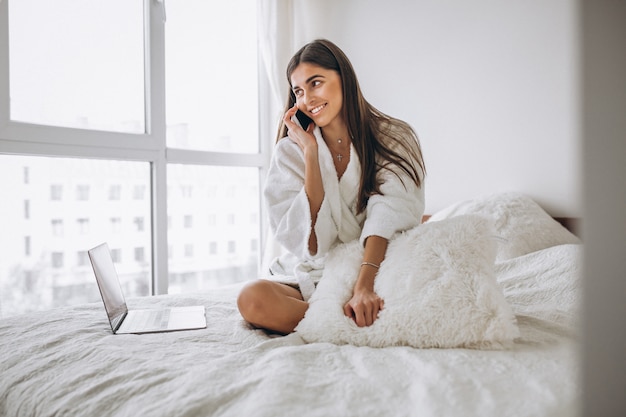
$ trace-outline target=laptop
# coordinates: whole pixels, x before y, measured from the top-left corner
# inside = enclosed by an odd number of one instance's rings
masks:
[[[87,251],[89,256],[113,334],[133,334],[165,332],[206,328],[207,326],[204,306],[175,307],[169,308],[134,310],[128,310],[107,242]]]

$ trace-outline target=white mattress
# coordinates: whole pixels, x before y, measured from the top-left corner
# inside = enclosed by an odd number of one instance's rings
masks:
[[[509,351],[489,351],[458,349],[416,349],[408,347],[375,348],[304,343],[297,333],[284,337],[271,337],[262,331],[249,328],[237,312],[235,298],[239,287],[230,287],[204,294],[129,299],[130,308],[200,304],[206,305],[208,328],[194,331],[140,335],[112,335],[101,303],[90,304],[9,318],[0,321],[0,416],[204,416],[383,416],[569,416],[575,413],[580,397],[576,326],[581,245],[569,244],[555,246],[497,264],[498,279],[516,314],[522,336]]]

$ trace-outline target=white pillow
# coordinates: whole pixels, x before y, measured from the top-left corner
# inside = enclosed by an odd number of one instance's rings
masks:
[[[495,280],[493,271],[496,245],[490,220],[479,216],[461,216],[425,224],[398,235],[390,241],[385,259],[381,265],[375,281],[375,291],[384,301],[384,308],[375,322],[370,327],[359,327],[343,313],[343,307],[351,297],[363,255],[363,247],[356,241],[338,246],[329,253],[323,275],[311,299],[309,308],[296,330],[305,341],[378,347],[408,345],[420,348],[448,348],[459,347],[496,349],[509,345],[519,334],[514,315]]]
[[[502,238],[496,257],[497,261],[510,259],[550,247],[562,244],[576,244],[582,241],[553,218],[528,196],[515,192],[509,192],[490,195],[454,204],[434,214],[427,222],[432,222],[466,214],[479,214],[491,218],[494,223],[497,235]]]
[[[497,281],[517,318],[521,342],[534,344],[554,341],[563,336],[577,336],[580,322],[581,278],[583,244],[565,244],[544,249],[522,256],[497,263],[494,269]]]

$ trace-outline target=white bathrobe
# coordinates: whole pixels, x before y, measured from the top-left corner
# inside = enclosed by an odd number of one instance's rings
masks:
[[[271,228],[276,240],[288,252],[271,262],[270,271],[276,280],[286,282],[297,282],[304,299],[308,301],[322,275],[326,256],[329,250],[338,244],[360,239],[362,245],[368,236],[374,235],[389,239],[396,233],[415,227],[420,223],[424,210],[424,192],[403,171],[398,170],[403,181],[387,170],[380,170],[378,174],[383,195],[370,196],[365,212],[358,214],[356,209],[361,169],[358,158],[351,145],[349,163],[344,174],[338,179],[332,156],[321,135],[320,129],[316,126],[314,133],[318,143],[319,160],[325,194],[314,228],[318,243],[317,251],[312,255],[308,248],[311,220],[309,201],[304,189],[304,176],[305,168],[303,152],[298,145],[288,138],[278,141],[273,154],[264,191]]]

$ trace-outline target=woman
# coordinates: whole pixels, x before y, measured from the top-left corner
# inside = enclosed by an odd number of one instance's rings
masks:
[[[238,307],[243,317],[254,326],[284,334],[292,332],[303,317],[308,307],[308,301],[322,275],[326,255],[335,245],[359,239],[364,246],[364,255],[352,296],[344,306],[344,313],[360,327],[372,325],[385,303],[374,291],[374,282],[379,266],[384,259],[389,239],[396,233],[415,227],[420,223],[424,208],[423,182],[425,169],[417,136],[408,124],[383,114],[368,103],[363,97],[353,68],[345,54],[334,44],[326,40],[317,40],[306,45],[293,56],[287,68],[287,77],[291,87],[288,101],[268,174],[264,192],[272,230],[277,240],[289,253],[275,260],[269,269],[275,279],[253,281],[243,288],[238,299]],[[296,116],[298,110],[313,121],[304,129]],[[297,285],[289,285],[290,278],[297,280]]]

